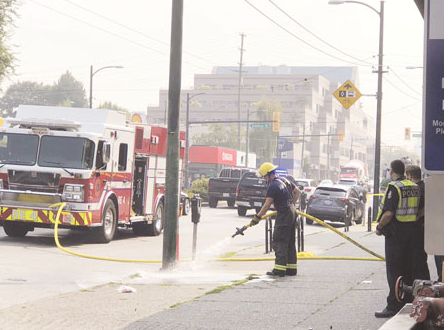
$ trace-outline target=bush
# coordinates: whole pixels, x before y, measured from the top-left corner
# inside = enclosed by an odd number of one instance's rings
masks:
[[[187,193],[190,197],[191,198],[193,194],[199,194],[202,200],[203,201],[207,201],[208,197],[208,183],[209,179],[207,178],[201,178],[193,181],[191,187],[187,192]]]

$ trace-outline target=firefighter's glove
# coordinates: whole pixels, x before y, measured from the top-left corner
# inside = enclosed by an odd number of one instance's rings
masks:
[[[384,234],[381,228],[376,227],[376,235],[380,236]]]
[[[260,222],[261,218],[262,217],[259,217],[256,213],[256,216],[255,214],[251,220],[250,225],[250,226],[254,226],[258,224]]]

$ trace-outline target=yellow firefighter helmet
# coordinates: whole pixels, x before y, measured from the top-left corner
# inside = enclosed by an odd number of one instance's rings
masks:
[[[263,177],[265,176],[276,169],[277,169],[278,166],[273,164],[269,162],[264,162],[266,163],[261,164],[257,172],[259,176]]]

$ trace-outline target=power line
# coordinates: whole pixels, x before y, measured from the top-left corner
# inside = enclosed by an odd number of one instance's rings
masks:
[[[115,20],[111,18],[94,11],[88,8],[82,6],[70,0],[64,0],[64,1],[69,3],[73,6],[90,13],[96,16],[100,17],[105,20],[128,30],[129,31],[136,33],[150,40],[157,42],[166,46],[170,47],[170,44],[168,42],[162,41],[152,37],[145,33],[134,28],[130,27]],[[214,64],[214,63],[205,58],[200,56],[184,50],[184,53],[188,54],[201,60],[209,63]]]
[[[390,79],[384,78],[385,81],[394,88],[398,91],[404,95],[405,95],[415,100],[420,101],[422,100],[404,91],[389,80]]]
[[[277,9],[303,29],[322,42],[328,46],[339,52],[344,55],[354,59],[354,60],[365,63],[371,65],[373,65],[371,63],[367,62],[366,61],[353,56],[347,53],[333,45],[323,39],[317,35],[290,15],[273,1],[274,0],[268,0],[271,4],[277,8]]]
[[[90,27],[98,30],[108,34],[126,41],[140,47],[145,49],[150,50],[163,56],[167,56],[168,55],[164,52],[133,40],[125,37],[121,35],[107,30],[101,27],[95,25],[89,22],[70,15],[51,7],[38,2],[35,0],[30,0],[38,5],[56,13],[82,23]],[[208,69],[195,64],[190,62],[184,61],[203,70],[208,70]]]
[[[298,40],[310,47],[328,56],[343,62],[361,66],[369,66],[371,65],[362,64],[354,62],[349,61],[334,55],[314,46],[310,43],[301,38],[267,15],[248,0],[243,0],[255,10],[274,24]]]
[[[413,92],[419,95],[421,95],[421,90],[420,92],[416,90],[412,87],[404,80],[391,68],[388,69],[392,72],[392,74],[397,78],[407,87]]]

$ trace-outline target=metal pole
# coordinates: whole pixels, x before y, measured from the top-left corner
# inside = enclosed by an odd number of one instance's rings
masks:
[[[330,134],[328,134],[327,141],[327,151],[326,149],[327,155],[327,178],[330,178],[329,171],[330,173],[330,163],[329,165],[330,159]]]
[[[192,260],[195,260],[196,253],[197,239],[197,230],[198,224],[196,223],[194,223],[193,228],[193,237],[192,254]]]
[[[240,124],[241,118],[241,90],[242,70],[242,65],[243,53],[244,49],[243,48],[245,34],[241,34],[241,38],[240,59],[239,66],[238,87],[238,102],[237,100],[238,106],[238,132],[239,150],[241,150],[241,122]]]
[[[92,108],[93,86],[93,67],[91,64],[90,69],[90,86],[89,90],[90,88],[89,97],[89,108]]]
[[[383,64],[383,49],[384,27],[384,1],[380,1],[380,22],[379,43],[378,66],[378,76],[377,99],[377,108],[376,129],[375,152],[374,180],[374,193],[379,194],[380,164],[381,138],[381,122],[382,100],[382,86]],[[373,201],[373,219],[376,219],[378,208],[378,199],[376,196]]]
[[[179,199],[179,130],[179,112],[181,81],[182,45],[183,0],[172,0],[171,42],[170,53],[169,93],[168,97],[169,101],[168,106],[168,145],[166,165],[166,185],[165,208],[165,224],[163,239],[163,248],[162,269],[166,270],[174,267],[176,262],[176,257],[178,250],[178,221]]]
[[[189,121],[190,115],[189,111],[190,99],[190,95],[191,94],[187,93],[186,114],[186,124],[185,137],[186,141],[185,146],[185,150],[184,179],[184,188],[188,188],[190,186],[188,185],[189,181],[188,179],[189,173]]]
[[[302,142],[301,159],[301,165],[302,177],[304,177],[304,153],[305,135],[305,123],[303,123],[302,126],[303,126],[302,137]]]
[[[250,116],[249,111],[249,105],[247,106],[246,121],[246,138],[245,155],[245,166],[247,169],[248,165],[248,161],[249,147],[249,120]]]

